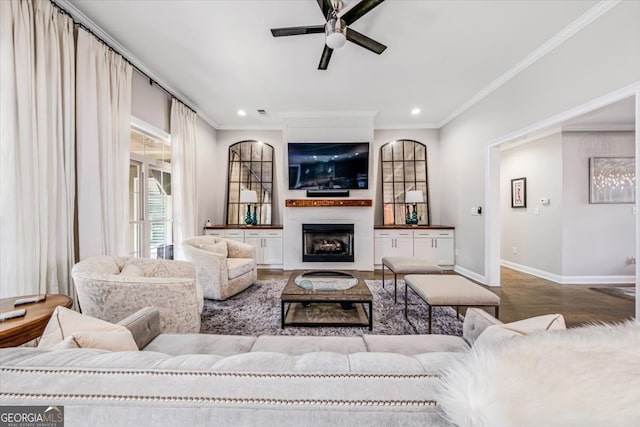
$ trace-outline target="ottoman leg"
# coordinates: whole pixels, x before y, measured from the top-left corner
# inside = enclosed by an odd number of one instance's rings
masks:
[[[404,310],[405,318],[408,318],[408,312],[407,308],[408,304],[408,297],[407,299],[408,290],[406,282],[405,283],[405,297],[404,295],[405,308]]]
[[[383,290],[385,287],[385,266],[386,265],[382,264],[382,282]]]
[[[397,303],[397,273],[394,272],[394,303]],[[405,294],[405,300],[406,298],[406,292]]]
[[[428,304],[428,314],[429,318],[428,323],[428,333],[431,334],[432,332],[432,306]]]

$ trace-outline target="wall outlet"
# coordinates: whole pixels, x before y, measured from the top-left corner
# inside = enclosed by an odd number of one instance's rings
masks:
[[[627,258],[627,263],[633,265],[637,264],[636,263],[636,258],[634,257],[631,257]]]
[[[539,215],[540,213],[540,209],[539,207],[535,207],[534,210],[534,215]]]
[[[512,254],[516,255],[518,252],[518,248],[517,246],[513,246],[512,249]]]

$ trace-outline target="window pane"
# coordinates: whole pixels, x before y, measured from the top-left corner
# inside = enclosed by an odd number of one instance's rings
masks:
[[[405,168],[405,180],[411,182],[416,181],[415,166],[414,162],[410,161],[411,162],[405,162],[404,166]]]
[[[404,160],[413,160],[414,158],[414,149],[415,143],[412,141],[404,141]]]
[[[129,255],[136,257],[143,257],[142,246],[142,236],[141,232],[142,228],[142,223],[138,222],[130,223],[130,232],[129,239],[130,237],[129,246]]]
[[[383,203],[387,204],[393,202],[394,200],[393,183],[389,183],[385,182],[384,184],[383,182]]]
[[[261,179],[263,183],[267,183],[272,182],[273,172],[272,167],[272,163],[270,162],[266,162],[262,164],[262,168]]]
[[[420,144],[416,144],[416,160],[426,160],[426,148],[424,145]]]
[[[383,162],[382,165],[382,175],[383,183],[390,182],[394,181],[393,180],[393,163],[391,162]]]
[[[401,141],[396,141],[391,143],[393,151],[393,159],[396,160],[402,160],[404,155],[403,152],[403,145]]]
[[[421,162],[415,162],[415,180],[418,181],[426,181],[427,176],[426,173],[426,162],[419,161]]]
[[[391,161],[392,159],[392,145],[393,144],[389,143],[381,147],[382,155],[381,154],[382,161]]]
[[[150,258],[158,258],[158,254],[163,255],[165,246],[172,243],[173,239],[172,234],[172,222],[158,221],[159,222],[153,221],[150,224]]]
[[[405,186],[403,182],[399,182],[401,183],[395,183],[394,186],[394,201],[397,203],[402,203],[404,202],[405,194]]]
[[[229,186],[229,192],[228,196],[230,204],[231,203],[237,203],[239,202],[239,198],[240,190],[241,187],[239,183],[230,183]]]
[[[393,167],[394,181],[398,182],[402,182],[405,181],[404,170],[404,163],[401,161],[394,161],[393,163]]]
[[[263,161],[272,162],[273,160],[273,147],[267,144],[262,144],[263,155],[262,158]]]
[[[402,204],[396,204],[395,207],[395,224],[397,225],[406,224],[406,216],[407,214],[406,205]]]
[[[129,205],[130,211],[128,220],[133,221],[141,219],[141,196],[140,192],[141,188],[140,182],[141,176],[141,165],[137,163],[130,163],[129,190]]]

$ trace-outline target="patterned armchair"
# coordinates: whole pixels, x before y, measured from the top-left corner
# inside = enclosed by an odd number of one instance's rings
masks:
[[[191,262],[128,257],[99,256],[85,259],[76,264],[72,270],[72,276],[78,296],[78,300],[82,313],[96,318],[115,323],[145,307],[157,307],[160,313],[161,330],[165,333],[199,333],[204,302],[202,288],[196,283],[194,266]]]
[[[185,240],[182,244],[182,250],[184,258],[195,264],[197,281],[202,287],[205,299],[224,300],[246,289],[256,281],[257,276],[256,250],[253,245],[213,236],[198,236]]]

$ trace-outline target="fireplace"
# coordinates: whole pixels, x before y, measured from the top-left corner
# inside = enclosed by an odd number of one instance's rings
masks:
[[[303,262],[354,262],[354,224],[328,224],[302,224],[302,234]]]

